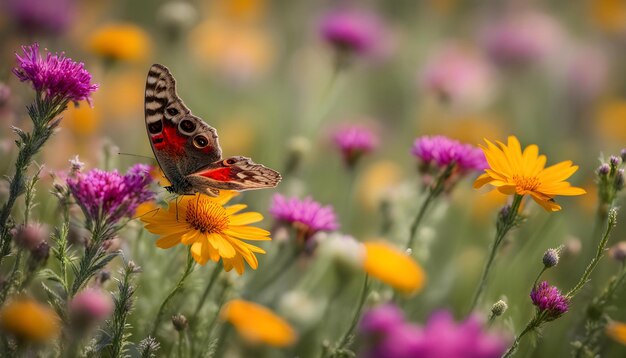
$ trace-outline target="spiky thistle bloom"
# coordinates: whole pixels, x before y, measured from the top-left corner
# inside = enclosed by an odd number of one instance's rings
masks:
[[[92,77],[90,73],[86,70],[83,63],[74,62],[71,58],[65,57],[64,53],[53,53],[48,52],[44,59],[39,51],[39,45],[36,43],[29,46],[22,46],[23,56],[16,54],[18,62],[18,66],[13,69],[13,73],[23,82],[31,82],[35,90],[50,99],[65,100],[78,102],[86,99],[90,104],[92,93],[97,90],[98,85],[91,83]]]
[[[339,128],[333,133],[332,137],[334,144],[338,147],[342,154],[345,163],[350,167],[354,166],[361,156],[374,150],[378,144],[378,137],[372,130],[364,126],[358,125],[346,125]]]
[[[497,141],[498,146],[485,139],[486,146],[481,145],[489,166],[482,175],[477,178],[474,184],[474,188],[479,188],[487,184],[494,186],[502,193],[508,195],[529,195],[547,211],[558,211],[562,208],[553,199],[558,195],[572,196],[585,194],[587,192],[581,188],[571,186],[566,180],[579,168],[570,161],[564,161],[545,168],[547,156],[538,154],[538,146],[533,144],[526,147],[523,152],[519,140],[514,136],[508,136],[508,144]]]
[[[547,320],[552,320],[558,318],[568,310],[569,306],[569,299],[561,294],[559,290],[554,286],[550,286],[545,280],[532,289],[530,295],[533,305],[535,305],[540,312],[545,312]]]
[[[372,13],[361,10],[347,9],[337,9],[325,14],[320,21],[319,30],[321,37],[326,41],[339,50],[360,55],[369,55],[376,51],[380,46],[384,36],[384,31],[382,23],[380,19]]]
[[[439,135],[433,136],[423,136],[416,139],[410,152],[420,160],[422,166],[429,166],[433,165],[440,168],[444,168],[453,163],[455,163],[460,170],[467,171],[481,171],[488,167],[485,156],[479,148],[469,144],[465,144],[453,139]]]
[[[220,191],[219,196],[214,198],[199,194],[192,196],[183,196],[177,201],[170,202],[168,210],[159,210],[155,214],[142,216],[141,220],[146,224],[145,228],[149,231],[162,237],[155,243],[159,247],[165,249],[170,248],[178,244],[190,245],[193,258],[197,263],[204,265],[210,260],[217,262],[222,258],[225,270],[229,272],[233,268],[241,275],[244,271],[244,259],[253,270],[259,266],[255,253],[265,254],[264,250],[256,246],[249,244],[243,240],[259,241],[264,240],[271,240],[269,231],[248,225],[261,221],[264,217],[256,212],[237,213],[246,208],[245,204],[238,204],[224,207],[238,193],[234,191]]]
[[[288,198],[280,194],[275,194],[272,199],[272,203],[269,212],[273,215],[276,220],[293,226],[298,232],[298,237],[305,241],[318,232],[323,231],[333,231],[339,228],[335,212],[332,206],[322,206],[319,202],[315,201],[310,197],[301,200],[295,197]]]
[[[87,218],[92,222],[110,225],[114,224],[122,218],[132,216],[139,205],[153,198],[154,194],[148,187],[153,181],[149,173],[152,167],[142,164],[136,164],[128,170],[127,175],[122,175],[115,170],[110,172],[94,169],[84,174],[79,172],[73,177],[67,179],[68,187]]]

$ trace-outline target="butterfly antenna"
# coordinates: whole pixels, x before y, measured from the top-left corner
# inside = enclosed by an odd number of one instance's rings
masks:
[[[153,160],[156,158],[148,156],[141,155],[130,153],[118,152],[117,154],[119,155],[132,156],[136,157],[145,158]]]
[[[139,219],[152,213],[154,214],[152,216],[156,215],[156,213],[162,208],[155,208],[143,214],[132,218],[131,220],[134,220]]]

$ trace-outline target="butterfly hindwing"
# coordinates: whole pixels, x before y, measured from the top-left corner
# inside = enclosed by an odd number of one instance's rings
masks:
[[[234,156],[214,163],[190,175],[200,180],[201,179],[214,188],[230,190],[248,190],[274,187],[280,182],[281,178],[279,173],[260,164],[256,164],[249,158],[238,156]]]

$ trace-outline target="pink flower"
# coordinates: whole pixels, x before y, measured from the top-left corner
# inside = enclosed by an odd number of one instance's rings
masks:
[[[70,301],[69,306],[70,312],[73,318],[83,323],[90,323],[103,320],[110,316],[113,311],[113,303],[110,295],[97,288],[87,288],[79,293]]]
[[[370,152],[376,148],[378,144],[378,137],[372,130],[364,126],[358,125],[344,125],[336,130],[333,134],[332,138],[336,146],[341,150],[345,163],[350,167],[356,164],[356,162],[362,155]]]
[[[272,203],[269,212],[273,215],[276,220],[289,224],[296,228],[303,240],[307,240],[316,233],[320,231],[333,231],[339,228],[335,212],[332,206],[323,206],[309,197],[302,200],[295,197],[288,198],[280,194],[275,194],[272,199]]]
[[[422,89],[435,95],[443,101],[455,107],[463,107],[474,108],[486,105],[492,97],[494,85],[493,71],[487,62],[476,52],[457,44],[451,44],[436,52],[434,56],[429,59],[420,74],[419,79]]]

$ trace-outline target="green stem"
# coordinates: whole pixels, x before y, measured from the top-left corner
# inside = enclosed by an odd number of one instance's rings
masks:
[[[612,231],[616,225],[617,221],[617,209],[614,208],[610,210],[607,221],[607,226],[604,234],[597,248],[596,254],[585,270],[578,283],[564,296],[569,299],[575,296],[577,292],[579,292],[588,281],[591,274],[599,262],[603,255],[609,238]]]
[[[191,318],[192,325],[196,321],[197,317],[203,306],[211,290],[220,274],[223,270],[223,265],[221,260],[216,266],[213,271],[210,277],[207,285],[197,305]]]
[[[504,238],[510,229],[515,226],[516,219],[523,196],[517,195],[514,196],[513,202],[506,217],[498,220],[504,220],[501,224],[499,223],[495,238],[491,246],[490,253],[483,269],[482,274],[470,307],[470,311],[473,311],[478,303],[486,286],[488,277],[490,271],[498,249]]]
[[[501,358],[507,358],[513,355],[517,350],[520,342],[523,337],[529,332],[539,327],[543,321],[543,315],[538,313],[527,325],[524,329],[515,339],[513,343],[510,347]]]
[[[538,275],[534,281],[533,286],[534,287],[536,287],[537,283],[542,275],[547,269],[548,268],[544,266],[543,268]]]
[[[348,329],[344,334],[337,345],[336,351],[343,349],[346,344],[348,343],[349,339],[357,325],[361,316],[362,310],[364,306],[367,296],[369,289],[369,275],[366,274],[361,291],[359,301],[356,309],[354,313],[353,318],[350,325]]]
[[[182,290],[185,281],[190,274],[193,270],[194,265],[194,261],[190,251],[188,251],[187,256],[187,260],[185,269],[182,276],[177,283],[164,300],[160,306],[156,316],[150,336],[155,337],[159,325],[163,315],[166,307],[170,300],[178,293]]]
[[[407,249],[412,249],[416,238],[418,229],[425,214],[430,205],[435,198],[439,196],[443,190],[446,181],[451,175],[456,164],[452,163],[446,167],[444,171],[438,176],[433,186],[429,188],[427,197],[423,202],[419,210],[417,215],[413,221],[410,228],[409,233],[409,239],[406,246]]]
[[[20,268],[23,255],[23,251],[21,248],[17,253],[10,276],[8,280],[5,284],[5,286],[0,293],[0,307],[4,303],[7,297],[16,285],[18,280],[18,276],[20,272]]]

